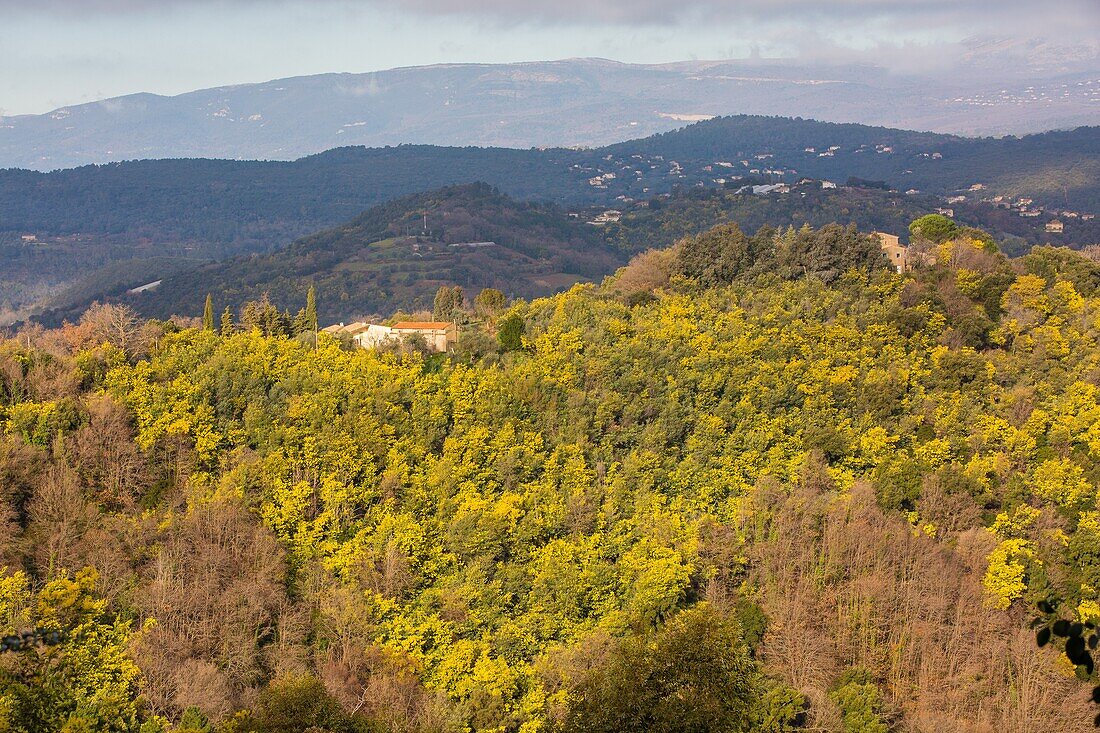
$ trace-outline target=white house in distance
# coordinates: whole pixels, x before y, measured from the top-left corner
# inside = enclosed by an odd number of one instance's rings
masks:
[[[390,326],[361,322],[346,324],[341,323],[324,328],[322,332],[337,337],[347,337],[360,348],[373,349],[390,342],[398,342],[407,337],[417,335],[423,338],[429,350],[435,353],[449,352],[457,340],[457,328],[454,322],[417,321],[403,321]]]

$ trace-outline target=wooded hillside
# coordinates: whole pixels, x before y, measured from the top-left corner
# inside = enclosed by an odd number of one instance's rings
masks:
[[[1017,138],[969,138],[809,120],[741,115],[710,120],[668,133],[598,149],[554,149],[454,148],[414,145],[379,148],[339,148],[291,162],[180,159],[130,161],[43,173],[0,169],[0,254],[11,264],[0,280],[0,324],[48,309],[84,308],[89,290],[106,298],[200,263],[275,251],[306,235],[339,226],[375,206],[432,189],[483,182],[515,199],[576,208],[595,207],[631,209],[660,195],[735,190],[748,183],[779,182],[793,184],[807,176],[843,185],[848,180],[916,194],[918,202],[901,196],[901,208],[945,206],[934,197],[968,194],[967,210],[959,216],[988,229],[1037,242],[1056,208],[1100,214],[1100,127],[1085,127]],[[853,220],[843,202],[795,222],[802,203],[791,200],[769,217],[771,226]],[[1015,211],[994,215],[975,207],[980,198],[998,196],[1029,199],[1049,210],[1039,218],[1021,219]],[[1081,246],[1097,243],[1095,218],[1088,224],[1074,212],[1063,233],[1041,240]],[[740,222],[759,218],[761,212],[739,206],[725,215]],[[405,307],[404,301],[394,298],[387,308]],[[980,183],[980,194],[967,190]],[[543,291],[517,290],[531,296]]]
[[[118,306],[100,306],[63,330],[27,330],[0,344],[1,623],[7,633],[33,628],[60,636],[29,650],[1,654],[0,706],[11,731],[769,731],[1086,731],[1096,712],[1065,654],[1100,621],[1100,349],[1100,265],[1068,250],[1042,248],[1009,261],[981,233],[924,224],[913,237],[937,262],[900,276],[885,266],[874,240],[846,227],[744,233],[729,224],[637,258],[612,279],[495,311],[470,307],[456,354],[428,355],[411,343],[377,351],[349,350],[332,338],[232,326],[144,322]],[[1071,630],[1039,648],[1028,622],[1046,602]]]

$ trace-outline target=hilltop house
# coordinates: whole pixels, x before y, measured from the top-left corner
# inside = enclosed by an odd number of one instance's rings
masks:
[[[1051,221],[1046,223],[1045,230],[1048,233],[1063,233],[1064,229],[1064,225],[1062,221],[1057,219]]]
[[[878,239],[883,255],[895,269],[899,274],[909,269],[908,248],[901,244],[898,236],[876,231],[871,234]]]
[[[422,336],[430,350],[437,353],[448,352],[457,340],[457,325],[453,322],[400,322],[392,325],[392,332],[395,336],[402,337],[417,335]]]
[[[441,353],[451,350],[457,340],[457,328],[454,322],[415,322],[405,321],[389,326],[364,322],[355,322],[347,325],[340,323],[325,328],[321,331],[335,337],[348,338],[359,348],[374,349],[391,342],[395,343],[411,336],[419,336],[423,338],[429,351]]]

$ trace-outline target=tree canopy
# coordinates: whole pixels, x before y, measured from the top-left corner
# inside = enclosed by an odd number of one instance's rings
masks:
[[[646,271],[503,307],[493,332],[450,295],[463,327],[455,353],[356,349],[322,333],[314,342],[272,297],[251,303],[217,332],[193,322],[142,321],[120,306],[98,306],[77,323],[52,331],[28,330],[0,344],[0,615],[6,631],[59,630],[60,644],[1,654],[0,702],[14,731],[299,730],[414,731],[741,730],[1028,729],[1086,731],[1095,711],[1087,698],[1086,625],[1099,623],[1100,310],[1091,263],[1071,251],[1039,249],[1015,261],[967,236],[942,242],[929,262],[901,275],[882,265],[876,242],[848,227],[745,233],[727,226],[641,261]],[[1050,640],[1036,648],[1026,616],[1049,607]]]

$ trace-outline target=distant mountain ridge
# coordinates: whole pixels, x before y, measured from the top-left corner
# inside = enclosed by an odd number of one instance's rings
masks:
[[[690,121],[731,114],[777,115],[971,134],[1024,133],[1096,123],[1100,89],[1086,84],[1100,74],[1053,69],[1025,82],[1005,78],[930,79],[892,74],[881,68],[863,65],[808,66],[772,60],[693,61],[653,65],[625,64],[601,59],[570,60],[511,64],[455,64],[402,68],[359,74],[325,74],[200,90],[170,97],[144,93],[62,108],[47,114],[0,117],[0,166],[47,170],[123,160],[202,157],[236,159],[291,160],[339,146],[358,145],[373,147],[411,143],[452,146],[539,147],[599,146],[670,130]]]

